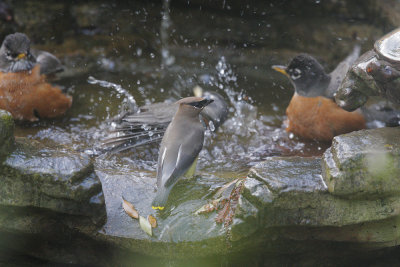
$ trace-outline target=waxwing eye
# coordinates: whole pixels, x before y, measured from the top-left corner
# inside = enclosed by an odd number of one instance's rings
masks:
[[[292,79],[295,80],[301,77],[301,70],[297,68],[295,68],[292,73],[291,76]]]

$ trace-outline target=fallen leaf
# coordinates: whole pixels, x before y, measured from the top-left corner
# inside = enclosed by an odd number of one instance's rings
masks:
[[[236,179],[224,185],[220,188],[218,190],[215,194],[215,197],[218,198],[228,198],[232,190],[235,188],[236,184],[239,180],[240,179]]]
[[[134,208],[133,204],[132,204],[126,200],[122,197],[123,202],[122,203],[123,208],[127,214],[131,217],[135,219],[138,219],[139,215],[135,208]]]
[[[150,224],[152,228],[156,228],[157,226],[157,222],[156,218],[151,215],[149,215],[147,219]]]
[[[141,216],[139,216],[139,222],[140,226],[144,232],[145,232],[149,235],[152,236],[152,227],[150,223],[145,218]]]
[[[214,211],[216,208],[216,204],[215,206],[213,202],[212,203],[208,203],[204,205],[199,209],[195,212],[196,215],[208,213]]]

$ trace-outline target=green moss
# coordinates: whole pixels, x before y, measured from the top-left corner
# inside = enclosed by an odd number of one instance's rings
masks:
[[[15,146],[14,133],[14,121],[10,113],[6,111],[2,110],[0,110],[0,158],[4,158],[6,156],[13,150]]]

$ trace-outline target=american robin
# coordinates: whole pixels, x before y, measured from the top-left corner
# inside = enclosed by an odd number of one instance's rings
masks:
[[[184,176],[189,177],[193,176],[195,171],[198,155],[203,147],[204,135],[205,130],[199,118],[200,113],[204,107],[213,102],[213,100],[204,98],[194,97],[189,97],[179,100],[177,103],[179,107],[171,122],[168,126],[160,146],[157,167],[157,193],[155,198],[152,203],[152,208],[161,210],[165,207],[170,191],[179,179]]]
[[[13,11],[11,7],[6,3],[2,1],[0,1],[0,20],[1,20],[5,22],[12,22],[14,19]]]
[[[334,102],[333,96],[351,65],[359,55],[360,49],[357,45],[353,52],[343,61],[329,74],[326,73],[321,65],[316,59],[309,55],[305,54],[301,54],[293,58],[288,66],[282,66],[274,65],[272,68],[288,77],[294,87],[295,92],[286,111],[288,119],[288,124],[286,131],[294,134],[302,138],[326,142],[330,142],[334,136],[366,128],[366,121],[363,115],[359,111],[349,112],[342,109]]]
[[[114,130],[115,136],[106,139],[103,143],[103,147],[106,151],[119,152],[136,147],[160,141],[169,124],[179,107],[179,103],[169,103],[164,102],[160,103],[156,103],[140,107],[138,112],[133,113],[129,112],[120,116],[114,121],[115,125]],[[200,113],[201,119],[213,131],[217,130],[219,126],[223,124],[228,115],[228,107],[226,102],[222,96],[216,92],[204,91],[198,86],[196,86],[194,92],[196,96],[214,100],[214,102],[205,107]]]
[[[17,33],[6,36],[0,49],[0,109],[4,109],[8,111],[13,115],[14,119],[22,120],[35,121],[41,118],[51,118],[59,116],[65,113],[72,103],[72,97],[63,94],[60,88],[53,86],[46,81],[46,75],[55,73],[62,70],[62,66],[59,60],[53,55],[47,52],[39,51],[31,54],[30,45],[30,41],[26,35],[21,33]]]

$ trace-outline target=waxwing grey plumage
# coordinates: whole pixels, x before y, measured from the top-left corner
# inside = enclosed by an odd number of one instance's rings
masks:
[[[139,112],[122,114],[114,120],[115,128],[113,131],[116,136],[110,137],[103,141],[101,150],[109,151],[115,153],[120,152],[135,147],[161,141],[162,138],[168,126],[179,107],[179,103],[163,103],[156,103],[144,106],[139,108]],[[201,119],[215,131],[224,123],[227,118],[229,112],[227,103],[221,95],[217,93],[206,91],[204,93],[200,87],[201,91],[196,90],[195,95],[199,97],[203,96],[209,99],[213,99],[215,101],[204,108],[200,113]]]
[[[196,162],[198,155],[203,147],[204,135],[205,130],[199,118],[199,115],[202,109],[214,101],[205,98],[193,97],[187,97],[177,102],[179,107],[171,122],[168,126],[160,146],[157,168],[157,193],[152,205],[153,209],[163,209],[167,201],[170,192],[172,188],[179,179],[187,173]]]

